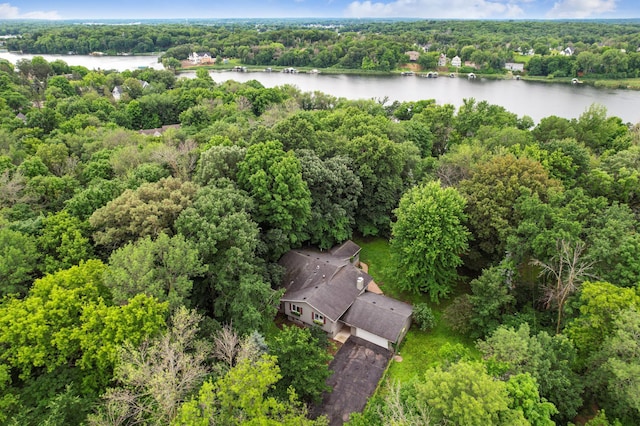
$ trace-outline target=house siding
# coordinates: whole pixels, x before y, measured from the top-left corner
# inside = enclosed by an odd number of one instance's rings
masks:
[[[313,313],[315,312],[322,315],[322,313],[316,310],[307,303],[303,302],[283,301],[283,311],[290,321],[309,326],[318,327],[322,328],[332,339],[342,326],[336,322],[330,320],[330,319],[323,315],[325,319],[325,323],[321,326],[313,321]],[[298,306],[302,311],[301,315],[294,314],[291,309],[292,305]]]

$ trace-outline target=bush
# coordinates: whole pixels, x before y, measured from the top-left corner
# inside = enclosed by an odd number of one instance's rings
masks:
[[[469,300],[469,296],[465,294],[454,299],[449,306],[445,309],[443,317],[453,331],[463,334],[468,334],[470,331],[470,321],[472,314],[472,310],[473,308]]]
[[[430,330],[434,328],[436,323],[434,315],[430,307],[426,303],[422,303],[415,306],[413,310],[413,319],[414,321],[422,331],[426,331]]]

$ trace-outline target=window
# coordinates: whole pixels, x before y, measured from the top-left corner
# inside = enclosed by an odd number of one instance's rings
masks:
[[[316,312],[313,312],[312,318],[314,322],[315,323],[319,325],[323,325],[325,324],[325,320],[324,316]]]
[[[290,304],[290,310],[291,314],[299,316],[303,315],[302,314],[302,308],[299,306],[294,304]]]

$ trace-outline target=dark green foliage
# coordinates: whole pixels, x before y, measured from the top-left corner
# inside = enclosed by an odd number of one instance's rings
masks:
[[[436,320],[434,315],[430,307],[427,304],[423,303],[417,305],[413,307],[413,320],[418,326],[422,331],[427,331],[433,328],[436,324]]]
[[[269,342],[269,353],[276,356],[282,377],[275,386],[275,394],[284,398],[287,394],[287,389],[291,386],[302,400],[309,402],[319,400],[323,391],[330,390],[324,382],[330,374],[327,363],[331,358],[317,339],[313,337],[308,329],[294,326],[284,326]]]

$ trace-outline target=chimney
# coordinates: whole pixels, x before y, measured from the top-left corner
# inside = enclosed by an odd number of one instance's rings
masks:
[[[364,278],[360,276],[361,277],[358,277],[356,282],[356,286],[359,291],[362,291],[364,288]]]

